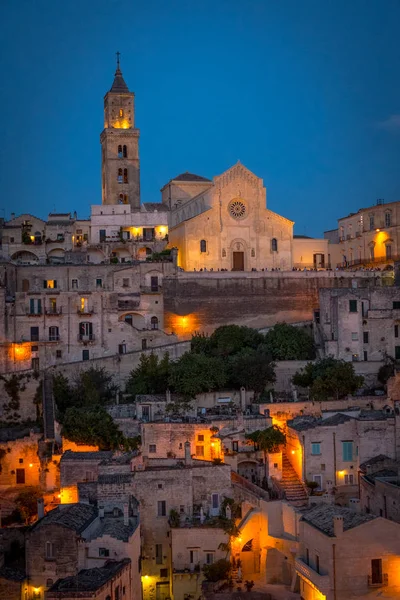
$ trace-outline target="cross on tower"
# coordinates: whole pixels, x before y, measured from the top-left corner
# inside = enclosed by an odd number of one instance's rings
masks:
[[[116,52],[117,62],[117,69],[121,68],[120,67],[120,57],[121,53],[118,51]]]

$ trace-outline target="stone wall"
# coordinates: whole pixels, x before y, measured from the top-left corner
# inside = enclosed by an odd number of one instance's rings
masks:
[[[380,286],[381,282],[380,277],[367,272],[354,273],[333,271],[313,272],[214,272],[181,273],[174,277],[164,277],[164,326],[166,331],[175,333],[181,338],[189,337],[192,332],[197,331],[211,332],[220,325],[235,323],[261,329],[282,321],[290,323],[312,320],[314,311],[319,305],[318,293],[320,288],[338,288]]]

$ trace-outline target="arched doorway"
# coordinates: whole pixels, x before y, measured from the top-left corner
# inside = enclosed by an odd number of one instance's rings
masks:
[[[234,240],[231,244],[231,269],[234,271],[244,271],[246,268],[247,249],[246,244],[244,240]]]

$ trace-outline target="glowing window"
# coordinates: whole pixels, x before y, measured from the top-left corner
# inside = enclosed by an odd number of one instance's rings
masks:
[[[119,117],[123,117],[124,115],[124,110],[121,108],[119,111]]]

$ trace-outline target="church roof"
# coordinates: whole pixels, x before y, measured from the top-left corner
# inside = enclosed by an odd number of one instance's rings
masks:
[[[200,181],[205,182],[211,182],[211,180],[207,178],[194,174],[190,173],[187,171],[173,178],[172,181],[179,181],[196,182]]]
[[[125,82],[121,71],[119,67],[118,66],[116,71],[114,79],[113,84],[110,90],[111,93],[129,93],[129,91],[128,87]]]

